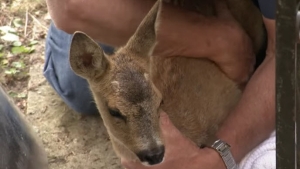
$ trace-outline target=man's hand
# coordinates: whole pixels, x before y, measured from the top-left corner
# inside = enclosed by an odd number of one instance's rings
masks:
[[[156,25],[157,43],[154,51],[154,55],[162,56],[166,57],[179,56],[201,58],[205,58],[211,60],[216,63],[227,76],[239,84],[246,82],[253,71],[255,61],[255,57],[250,37],[247,34],[234,18],[228,8],[224,3],[221,2],[216,4],[217,10],[217,16],[211,16],[207,17],[191,11],[189,11],[179,7],[175,7],[169,4],[162,3],[161,9],[158,15],[158,21]]]
[[[221,158],[217,152],[212,149],[207,148],[201,149],[196,146],[197,145],[182,135],[178,129],[174,126],[166,114],[167,113],[161,113],[160,124],[165,142],[165,149],[166,147],[165,156],[163,162],[157,165],[149,166],[144,166],[143,164],[126,161],[126,159],[122,159],[122,165],[128,169],[203,169],[225,169],[225,166]]]

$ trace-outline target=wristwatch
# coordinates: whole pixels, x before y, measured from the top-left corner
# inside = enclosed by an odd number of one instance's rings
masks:
[[[223,160],[223,162],[224,162],[227,169],[237,169],[237,165],[230,151],[230,145],[223,141],[219,139],[215,141],[211,146],[211,148],[215,149],[220,155]]]

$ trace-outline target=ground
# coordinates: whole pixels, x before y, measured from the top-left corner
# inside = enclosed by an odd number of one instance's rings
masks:
[[[49,164],[50,169],[120,169],[120,163],[113,150],[104,126],[99,116],[82,116],[70,109],[57,95],[44,78],[43,74],[45,39],[47,34],[47,30],[51,19],[47,13],[45,1],[39,0],[7,0],[0,3],[0,9],[1,13],[0,18],[0,82],[2,87],[8,92],[34,129],[41,140],[48,156]]]

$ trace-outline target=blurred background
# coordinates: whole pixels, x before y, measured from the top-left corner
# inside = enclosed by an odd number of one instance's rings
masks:
[[[45,40],[51,19],[47,11],[46,1],[42,0],[0,0],[0,81],[1,87],[5,89],[16,105],[25,116],[42,142],[48,156],[49,168],[54,169],[117,169],[121,168],[118,160],[113,151],[106,130],[99,116],[94,117],[92,116],[86,117],[74,112],[60,99],[49,85],[43,75]]]

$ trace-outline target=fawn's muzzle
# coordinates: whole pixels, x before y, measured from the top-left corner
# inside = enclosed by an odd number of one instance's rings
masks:
[[[144,150],[138,153],[137,154],[138,158],[142,161],[140,162],[147,162],[151,165],[160,164],[158,163],[162,162],[164,155],[165,150],[164,146],[162,146],[152,149]]]

